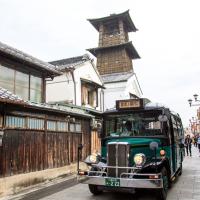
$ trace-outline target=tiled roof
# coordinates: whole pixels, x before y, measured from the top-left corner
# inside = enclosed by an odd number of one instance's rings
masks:
[[[89,22],[95,27],[97,31],[99,31],[99,27],[101,23],[105,23],[109,21],[110,20],[121,18],[124,22],[126,26],[128,31],[130,32],[132,31],[134,32],[138,30],[135,26],[129,14],[129,10],[126,11],[122,13],[116,14],[112,14],[109,16],[101,18],[93,19],[88,19]]]
[[[0,102],[7,102],[12,103],[23,104],[27,103],[25,101],[16,95],[15,95],[11,92],[5,89],[0,87]]]
[[[42,103],[34,103],[29,102],[29,107],[31,107],[35,109],[50,111],[58,113],[68,114],[80,116],[88,117],[90,118],[94,116],[89,114],[86,111],[80,108],[76,108],[72,106],[68,105],[63,106],[55,104],[51,105],[52,104]]]
[[[38,59],[30,55],[19,50],[9,46],[1,42],[0,43],[0,54],[1,52],[5,54],[13,57],[28,63],[33,64],[38,67],[38,68],[46,71],[50,74],[55,75],[60,75],[60,72],[57,71],[55,67],[56,66],[51,65],[51,64]]]
[[[131,41],[129,42],[123,43],[115,45],[112,45],[99,47],[87,49],[87,51],[88,51],[96,57],[98,53],[103,51],[107,49],[114,49],[123,47],[123,48],[127,49],[127,50],[129,53],[131,58],[134,59],[139,59],[140,57],[138,53],[133,45]]]
[[[134,72],[132,71],[128,72],[120,73],[109,74],[101,75],[102,78],[104,83],[106,83],[119,82],[128,80],[130,77],[134,75]]]
[[[55,61],[48,62],[51,64],[57,66],[58,71],[59,70],[62,70],[68,68],[78,65],[87,61],[91,59],[90,58],[88,54],[83,54],[85,55],[74,57],[68,58]]]
[[[25,106],[23,107],[27,107],[35,109],[43,110],[47,111],[51,111],[56,112],[69,114],[81,116],[88,117],[90,118],[93,117],[92,115],[88,114],[88,112],[80,107],[76,107],[65,104],[65,106],[61,106],[56,104],[53,105],[44,103],[34,103],[29,101],[25,101],[16,95],[15,95],[11,92],[5,89],[0,87],[0,102],[15,104],[21,104]]]

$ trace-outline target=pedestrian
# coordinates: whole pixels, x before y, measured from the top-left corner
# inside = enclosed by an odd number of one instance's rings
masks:
[[[197,144],[198,136],[195,136],[194,139],[194,146],[197,147]]]
[[[186,139],[185,137],[185,142],[184,142],[186,149],[187,157],[189,154],[189,152],[191,157],[192,155],[191,150],[192,142],[192,138],[191,140],[190,135],[187,135]]]
[[[197,141],[199,152],[200,154],[200,136],[199,134]],[[200,155],[199,154],[199,156],[200,156]]]

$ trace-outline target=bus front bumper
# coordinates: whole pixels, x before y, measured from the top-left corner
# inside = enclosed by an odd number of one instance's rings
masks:
[[[86,176],[85,182],[84,180],[83,183],[88,184],[101,186],[106,187],[131,188],[141,188],[152,189],[156,189],[163,188],[163,182],[161,178],[153,179],[146,179],[140,178],[142,179],[126,178],[116,178],[97,176]]]

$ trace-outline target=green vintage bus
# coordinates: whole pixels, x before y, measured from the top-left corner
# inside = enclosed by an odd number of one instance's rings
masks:
[[[144,189],[153,189],[158,199],[166,199],[168,189],[175,178],[182,173],[182,165],[184,154],[184,147],[183,143],[184,137],[184,132],[180,116],[176,113],[172,112],[169,108],[158,104],[154,104],[144,99],[132,99],[128,100],[121,100],[116,102],[116,109],[107,111],[103,115],[103,122],[101,135],[102,141],[102,146],[101,155],[89,155],[85,161],[91,167],[89,171],[79,171],[79,174],[87,176],[85,183],[89,185],[90,192],[96,195],[101,193],[106,190],[129,191],[140,191]]]

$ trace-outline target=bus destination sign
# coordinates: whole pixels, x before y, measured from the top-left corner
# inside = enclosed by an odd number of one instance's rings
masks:
[[[119,110],[134,109],[138,109],[143,107],[143,103],[142,99],[131,99],[127,100],[120,100],[116,101],[116,108]]]

